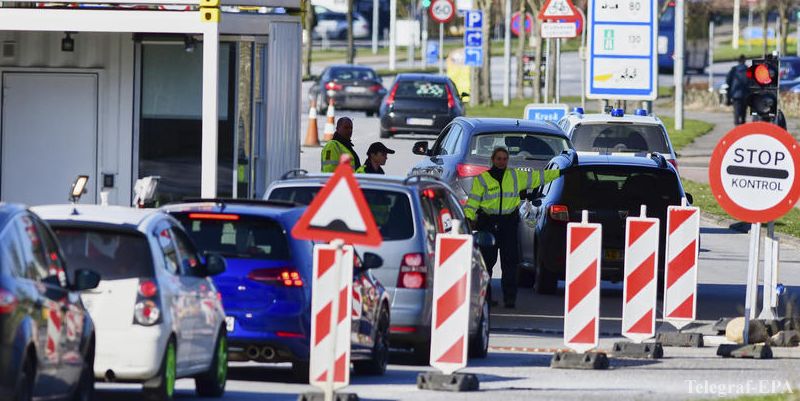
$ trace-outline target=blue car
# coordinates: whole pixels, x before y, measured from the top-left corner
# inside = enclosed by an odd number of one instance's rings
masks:
[[[229,361],[253,361],[267,363],[291,362],[295,377],[302,381],[307,379],[310,342],[312,258],[313,242],[294,239],[288,234],[305,209],[290,203],[240,200],[203,200],[166,206],[165,210],[180,221],[201,252],[216,253],[224,257],[227,263],[227,270],[213,279],[221,296],[226,314],[229,346]],[[388,362],[389,300],[382,285],[375,278],[370,270],[380,266],[383,262],[377,255],[365,253],[363,265],[359,257],[355,262],[353,285],[354,299],[360,299],[360,311],[355,301],[353,310],[351,359],[356,373],[380,375],[384,373]]]

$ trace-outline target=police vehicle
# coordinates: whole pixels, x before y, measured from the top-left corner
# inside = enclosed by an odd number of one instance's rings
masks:
[[[676,155],[663,122],[657,117],[642,109],[637,109],[632,115],[626,114],[623,109],[616,108],[607,113],[585,114],[583,108],[577,107],[570,113],[561,119],[557,124],[568,136],[574,147],[579,152],[594,152],[606,154],[632,153],[640,155],[651,153],[659,153],[671,164],[677,169],[677,162]]]

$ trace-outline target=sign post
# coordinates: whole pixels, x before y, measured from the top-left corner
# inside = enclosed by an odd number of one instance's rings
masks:
[[[571,0],[547,0],[538,14],[537,18],[542,21],[541,28],[541,38],[548,38],[547,45],[547,52],[549,61],[549,45],[551,37],[556,39],[556,47],[555,66],[556,70],[555,89],[555,103],[560,102],[560,76],[561,66],[560,62],[561,42],[561,38],[572,38],[577,36],[578,32],[577,26],[581,16]],[[548,82],[550,76],[549,69],[551,65],[548,60],[546,74]],[[545,91],[549,91],[547,82]],[[545,98],[547,103],[548,96],[546,93]]]
[[[439,53],[438,64],[439,74],[443,74],[443,46],[444,36],[443,25],[451,21],[455,16],[455,5],[452,0],[433,0],[428,10],[431,18],[436,22],[439,23]]]
[[[759,254],[761,223],[771,222],[781,217],[793,208],[800,195],[800,146],[791,134],[776,125],[762,122],[739,125],[723,137],[712,153],[709,169],[709,179],[713,195],[719,204],[735,219],[752,223],[747,288],[745,307],[743,342],[746,348],[749,344],[749,320],[756,317]],[[770,297],[770,302],[765,302],[764,309],[772,307],[771,297],[777,284],[777,257],[774,243],[768,240],[766,252],[769,256],[764,283],[765,301]],[[737,356],[735,348],[721,346],[717,355]],[[749,351],[757,352],[760,357],[772,357],[768,345]]]
[[[655,100],[657,96],[657,54],[656,50],[657,34],[657,0],[633,0],[612,7],[610,2],[599,0],[589,0],[587,22],[588,37],[587,48],[588,55],[586,68],[587,78],[586,97],[590,99]]]
[[[329,241],[330,245],[314,245],[312,289],[312,314],[310,346],[310,364],[309,379],[311,384],[323,390],[324,401],[332,401],[335,396],[335,391],[349,385],[351,317],[353,268],[354,251],[351,245],[379,246],[383,241],[369,207],[349,165],[349,156],[345,155],[331,177],[311,203],[292,229],[291,235],[296,238],[318,241]],[[319,399],[319,393],[306,393],[301,399],[314,400]]]

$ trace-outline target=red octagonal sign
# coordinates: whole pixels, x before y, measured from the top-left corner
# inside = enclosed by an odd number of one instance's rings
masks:
[[[709,176],[712,193],[719,204],[734,218],[751,223],[763,223],[775,220],[786,214],[797,202],[800,195],[800,145],[787,131],[775,125],[762,122],[755,122],[738,126],[725,135],[715,148],[711,157],[709,169]]]

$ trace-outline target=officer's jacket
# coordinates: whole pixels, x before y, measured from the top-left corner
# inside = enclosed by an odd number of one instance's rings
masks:
[[[350,160],[351,168],[356,169],[355,155],[343,144],[336,140],[329,140],[322,150],[321,155],[321,173],[330,173],[334,172],[339,163],[341,155],[345,153],[351,155]]]
[[[560,170],[542,170],[531,172],[527,172],[511,168],[507,168],[500,183],[492,177],[488,170],[473,178],[472,187],[465,206],[465,214],[468,219],[475,220],[478,209],[489,215],[506,215],[515,211],[520,203],[519,193],[524,190],[536,188],[554,180],[560,176]]]

